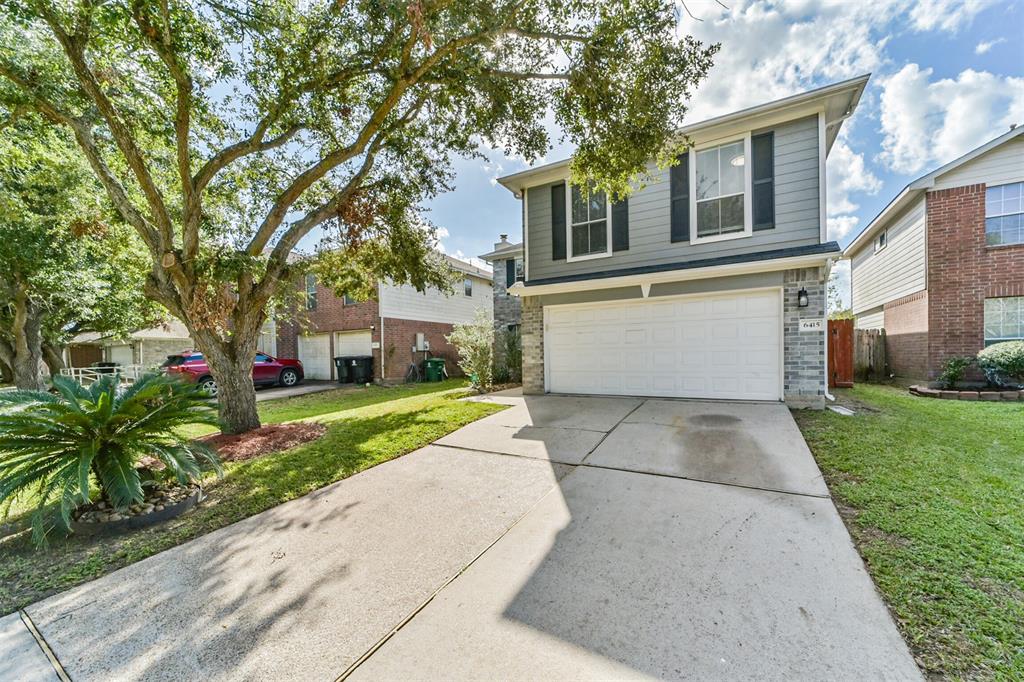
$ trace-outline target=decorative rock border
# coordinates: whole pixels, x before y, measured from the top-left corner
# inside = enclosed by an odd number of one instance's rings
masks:
[[[915,385],[910,387],[910,393],[922,397],[956,400],[977,401],[1024,401],[1024,391],[1011,390],[1007,391],[985,390],[951,390],[937,389]]]
[[[76,519],[71,521],[71,529],[75,534],[88,537],[113,535],[132,530],[144,528],[169,520],[182,514],[196,506],[203,498],[202,488],[194,487],[186,496],[166,505],[148,505],[139,509],[136,514],[127,516],[117,514],[114,519],[110,520],[88,522]]]

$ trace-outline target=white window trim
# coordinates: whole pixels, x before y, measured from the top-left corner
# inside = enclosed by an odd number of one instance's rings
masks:
[[[718,242],[749,237],[753,235],[752,207],[752,175],[751,152],[751,133],[748,131],[742,134],[693,146],[689,151],[689,190],[691,199],[689,203],[691,234],[690,245]],[[696,152],[729,144],[742,139],[744,143],[744,231],[703,237],[698,237],[697,210],[696,173]]]
[[[877,254],[887,248],[889,243],[888,236],[888,228],[885,228],[876,235],[874,239],[874,248],[873,252]],[[879,246],[879,240],[883,238],[885,243]]]
[[[987,197],[987,191],[996,188],[1001,188],[1009,185],[1024,184],[1024,180],[1015,180],[1017,181],[1004,182],[986,187],[986,199]],[[987,201],[986,202],[986,210],[985,217],[986,219],[1020,214],[1022,211],[1015,211],[1007,213],[988,214]],[[1024,191],[1024,187],[1022,187],[1022,191]]]
[[[606,192],[606,229],[607,233],[606,242],[606,251],[578,256],[574,256],[572,252],[572,205],[571,184],[569,179],[565,179],[566,207],[566,262],[576,262],[604,258],[612,256],[612,224],[611,201]]]

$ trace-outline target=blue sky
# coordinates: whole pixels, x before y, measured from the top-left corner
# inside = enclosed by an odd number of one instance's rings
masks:
[[[1024,0],[794,0],[787,3],[767,0],[724,0],[725,8],[713,0],[687,0],[687,7],[701,22],[684,15],[678,29],[705,41],[723,44],[714,68],[691,100],[687,120],[693,122],[868,72],[873,74],[857,112],[845,125],[828,161],[829,234],[845,246],[907,182],[1004,132],[1013,121],[1024,125]],[[527,168],[522,159],[507,158],[499,151],[484,150],[490,161],[468,160],[458,163],[455,190],[432,201],[430,219],[442,229],[442,246],[449,254],[472,257],[490,250],[499,233],[508,233],[517,241],[521,232],[519,204],[508,191],[494,183],[496,177]],[[573,149],[561,144],[544,159],[549,162],[569,156]],[[561,136],[553,129],[552,140]]]

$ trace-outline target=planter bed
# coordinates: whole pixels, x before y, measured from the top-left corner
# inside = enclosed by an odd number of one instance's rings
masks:
[[[190,510],[203,499],[201,487],[195,486],[188,489],[178,488],[156,491],[141,505],[133,505],[131,509],[119,513],[108,507],[90,506],[79,513],[78,517],[71,521],[71,527],[74,533],[84,536],[106,536],[144,528],[172,519]]]
[[[1024,401],[1024,391],[1012,390],[950,390],[931,388],[924,386],[914,385],[909,388],[910,393],[922,397],[956,400],[977,401]]]

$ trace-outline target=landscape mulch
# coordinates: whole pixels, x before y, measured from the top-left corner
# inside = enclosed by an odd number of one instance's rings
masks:
[[[320,438],[327,430],[325,425],[317,423],[299,422],[293,423],[267,425],[249,432],[235,435],[217,434],[205,437],[200,440],[216,450],[224,462],[242,461],[288,449]]]

